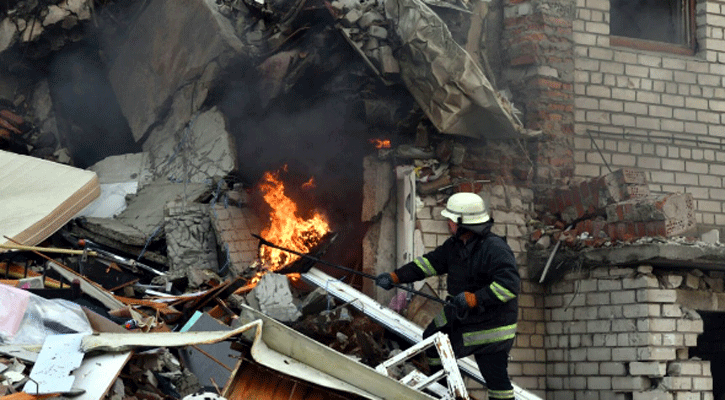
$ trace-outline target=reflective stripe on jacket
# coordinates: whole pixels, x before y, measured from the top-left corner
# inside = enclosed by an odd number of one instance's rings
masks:
[[[473,308],[464,319],[459,320],[454,316],[443,313],[435,318],[431,325],[440,328],[450,322],[450,328],[461,335],[461,345],[468,348],[464,352],[469,354],[475,346],[477,352],[486,347],[500,348],[515,337],[516,325],[518,314],[518,294],[520,290],[520,279],[513,253],[502,237],[489,233],[483,236],[476,235],[465,243],[456,237],[452,237],[434,250],[399,268],[395,272],[401,283],[411,282],[424,279],[431,276],[447,274],[447,286],[449,295],[454,296],[464,291],[474,293],[476,297],[477,307]]]

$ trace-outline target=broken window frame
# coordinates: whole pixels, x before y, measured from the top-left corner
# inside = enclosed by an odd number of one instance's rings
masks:
[[[696,34],[697,28],[695,16],[696,10],[696,0],[669,0],[669,3],[673,3],[669,10],[679,15],[669,15],[669,20],[675,28],[680,30],[681,32],[675,34],[672,41],[660,40],[655,40],[643,37],[644,35],[637,36],[633,33],[623,32],[615,32],[616,22],[618,22],[615,3],[614,1],[610,1],[610,17],[609,21],[610,31],[610,46],[616,46],[627,47],[636,49],[685,55],[694,55],[697,47]],[[641,5],[646,0],[639,0]],[[656,0],[664,3],[666,0]],[[628,26],[633,24],[622,24]]]

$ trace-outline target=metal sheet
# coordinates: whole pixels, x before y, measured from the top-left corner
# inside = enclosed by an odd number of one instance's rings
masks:
[[[84,393],[73,397],[73,400],[98,400],[102,399],[116,380],[121,371],[133,354],[132,350],[120,353],[107,353],[94,355],[85,357],[82,363],[72,374],[75,378],[73,386],[74,390],[82,389]]]
[[[79,350],[81,341],[86,334],[65,334],[63,335],[51,335],[46,338],[40,353],[30,375],[31,380],[25,384],[23,391],[34,394],[44,394],[64,392],[70,392],[76,377],[71,376],[71,372],[82,364],[83,354]]]
[[[523,129],[515,120],[510,105],[494,89],[479,66],[463,48],[456,43],[444,21],[421,0],[390,0],[385,2],[386,17],[392,22],[401,42],[396,53],[400,66],[400,75],[407,88],[438,130],[443,133],[464,135],[469,137],[490,139],[513,138],[521,136]]]
[[[231,350],[228,343],[200,344],[197,348],[187,347],[179,352],[184,363],[197,377],[200,384],[208,390],[213,390],[215,382],[219,385],[224,385],[229,379],[231,372],[234,368],[237,360],[231,356],[238,355],[237,351]],[[194,331],[227,331],[233,329],[207,314],[197,311],[187,324],[181,330],[181,332]],[[218,361],[227,367],[226,368],[217,363]]]
[[[336,383],[337,389],[356,394],[369,399],[409,399],[432,400],[430,396],[406,386],[391,378],[381,375],[375,370],[305,336],[282,324],[244,305],[240,316],[243,320],[256,319],[264,322],[264,329],[262,333],[262,339],[253,346],[252,355],[256,361],[266,366],[323,386],[335,388],[332,384]]]
[[[352,393],[373,400],[388,398],[419,400],[431,400],[431,397],[379,374],[375,370],[356,361],[295,331],[248,307],[244,307],[244,311],[240,317],[242,321],[251,321],[240,327],[229,331],[203,332],[194,332],[120,333],[103,333],[85,336],[81,342],[81,351],[88,352],[96,350],[113,351],[123,351],[138,347],[174,347],[214,343],[243,334],[254,341],[251,350],[254,360],[265,366],[320,385]]]
[[[300,274],[304,281],[324,289],[337,298],[349,304],[375,320],[411,343],[419,343],[422,339],[423,329],[394,311],[381,305],[371,298],[349,286],[335,279],[321,271],[313,267],[306,273]],[[462,372],[485,386],[485,381],[481,375],[475,361],[472,357],[467,357],[456,360]],[[525,400],[542,400],[541,398],[525,390],[514,383],[514,390],[518,399]]]

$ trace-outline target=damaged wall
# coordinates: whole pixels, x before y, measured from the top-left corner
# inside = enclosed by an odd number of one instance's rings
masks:
[[[600,267],[572,271],[547,289],[545,298],[547,377],[548,398],[564,399],[584,396],[602,399],[704,399],[721,398],[712,394],[713,381],[722,380],[723,376],[711,376],[710,360],[718,353],[701,352],[694,357],[699,335],[703,333],[703,320],[697,311],[725,311],[722,303],[717,300],[723,298],[723,273],[715,271],[707,273],[695,270],[684,271],[653,269],[649,264],[631,268]]]
[[[547,197],[552,187],[566,182],[574,175],[575,163],[572,151],[573,119],[574,100],[573,96],[574,50],[572,35],[572,28],[575,6],[573,1],[562,1],[527,0],[523,1],[503,1],[503,25],[502,45],[506,50],[506,62],[503,72],[503,80],[513,93],[513,101],[524,113],[523,120],[527,128],[541,131],[542,135],[529,148],[536,169],[532,177],[538,194]]]
[[[696,47],[694,51],[685,47],[660,42],[657,51],[644,51],[637,41],[622,43],[626,38],[613,36],[608,22],[612,19],[609,1],[593,1],[577,5],[576,17],[573,21],[575,48],[575,132],[573,145],[576,177],[594,177],[622,167],[634,167],[647,171],[651,189],[658,194],[669,192],[685,192],[693,195],[699,234],[714,228],[720,229],[725,221],[725,192],[721,189],[725,174],[725,151],[722,138],[725,133],[725,91],[722,84],[725,73],[725,48],[722,41],[724,26],[722,21],[725,10],[715,1],[696,1]]]

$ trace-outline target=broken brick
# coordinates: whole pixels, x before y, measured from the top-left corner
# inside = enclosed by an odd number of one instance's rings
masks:
[[[600,214],[607,205],[631,199],[644,198],[650,194],[644,172],[632,169],[622,169],[613,172],[603,177],[599,177],[582,182],[566,190],[560,190],[555,193],[555,198],[552,204],[554,212],[560,213],[563,220],[568,223],[588,215]]]
[[[657,229],[661,235],[667,237],[681,235],[695,228],[696,222],[695,218],[694,201],[691,194],[667,194],[656,197],[642,198],[618,203],[607,206],[607,222],[611,223],[622,222],[641,222],[654,221],[663,223],[663,229],[658,225]],[[643,236],[641,227],[636,232],[639,236]]]
[[[540,239],[543,234],[542,230],[540,229],[536,229],[531,235],[531,241],[535,242]]]

